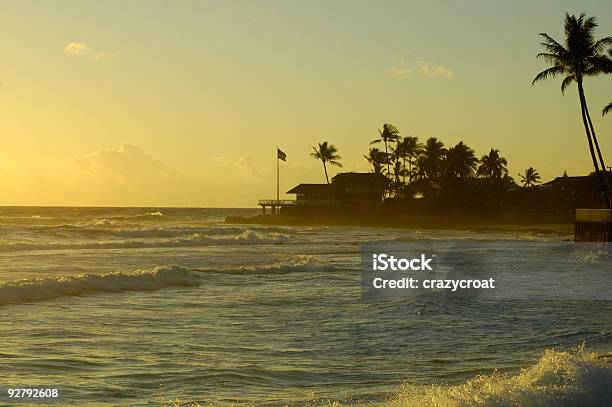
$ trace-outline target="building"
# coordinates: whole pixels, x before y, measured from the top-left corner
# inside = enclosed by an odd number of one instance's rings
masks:
[[[295,206],[338,206],[349,205],[353,206],[357,205],[361,206],[376,205],[381,204],[388,184],[388,179],[381,174],[373,173],[360,173],[349,172],[338,174],[332,178],[331,184],[301,184],[286,192],[289,194],[296,194]]]
[[[593,174],[586,176],[562,176],[543,184],[539,187],[540,191],[547,193],[553,197],[558,203],[564,203],[570,208],[604,208],[605,205],[597,176]],[[607,172],[609,182],[612,186],[612,173]]]

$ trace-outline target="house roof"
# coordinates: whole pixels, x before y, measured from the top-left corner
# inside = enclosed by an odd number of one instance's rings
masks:
[[[591,174],[586,176],[567,176],[557,177],[553,180],[542,184],[542,187],[548,188],[561,187],[598,187],[598,180],[596,175]],[[611,181],[610,173],[608,173],[608,177]]]
[[[300,184],[285,193],[292,194],[299,194],[308,193],[319,194],[332,193],[332,185],[328,184]]]
[[[370,172],[366,173],[348,172],[340,173],[332,178],[332,183],[337,185],[338,184],[351,184],[370,185],[374,185],[378,186],[383,187],[389,182],[387,178],[383,175],[379,173],[372,173]]]

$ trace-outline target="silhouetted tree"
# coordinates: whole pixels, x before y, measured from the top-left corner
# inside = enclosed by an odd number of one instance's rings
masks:
[[[491,149],[490,153],[483,156],[480,160],[480,165],[478,168],[476,175],[483,178],[487,178],[495,180],[500,180],[505,175],[507,175],[508,171],[506,167],[507,165],[507,160],[499,155],[499,150],[495,149]]]
[[[475,155],[473,150],[462,142],[460,142],[456,145],[448,149],[445,162],[445,174],[447,177],[454,178],[465,179],[473,176],[476,170],[478,160]]]
[[[370,148],[368,155],[364,155],[364,158],[371,164],[373,168],[373,172],[376,173],[382,174],[383,167],[387,162],[387,155],[383,152],[376,148]]]
[[[540,176],[538,172],[532,167],[528,167],[530,168],[526,169],[524,174],[519,174],[519,176],[524,187],[534,187],[535,185],[540,183]]]
[[[553,66],[539,73],[534,79],[532,83],[560,75],[565,76],[560,87],[563,94],[567,86],[573,82],[577,84],[583,122],[591,156],[596,173],[608,207],[610,207],[610,190],[606,177],[602,176],[601,170],[605,170],[605,165],[589,113],[582,80],[586,77],[612,73],[612,61],[605,53],[612,44],[612,37],[606,37],[599,40],[594,39],[593,32],[597,25],[595,17],[587,17],[583,14],[577,17],[566,13],[564,25],[565,31],[565,41],[563,46],[545,33],[540,34],[544,39],[542,45],[546,51],[537,55]]]
[[[413,178],[413,165],[420,154],[423,150],[423,144],[419,142],[418,137],[411,136],[407,136],[399,140],[397,144],[397,150],[399,150],[399,155],[403,161],[403,166],[405,170],[403,176],[403,181],[405,184],[405,176],[408,175],[409,177],[409,182],[412,182]],[[408,160],[408,166],[410,167],[406,168],[406,160]]]
[[[399,196],[403,190],[404,184],[403,180],[402,182],[402,177],[404,177],[407,170],[403,166],[402,162],[399,160],[395,160],[393,164],[393,173],[392,186],[395,196]]]
[[[391,173],[390,168],[390,160],[389,153],[388,144],[392,142],[396,142],[399,138],[399,130],[394,126],[390,124],[384,123],[382,131],[381,129],[377,130],[379,131],[380,138],[373,141],[369,144],[374,144],[384,142],[385,148],[385,153],[387,156],[387,173],[389,174]]]
[[[444,159],[447,151],[444,147],[443,143],[433,136],[427,140],[422,153],[419,157],[417,161],[419,177],[425,178],[431,182],[436,183],[438,182],[443,170],[444,164]]]
[[[342,165],[337,160],[341,159],[340,155],[336,155],[337,151],[336,147],[326,141],[324,142],[318,143],[318,148],[313,146],[313,150],[314,150],[311,154],[311,156],[318,160],[322,161],[324,168],[327,183],[329,184],[329,180],[326,165],[328,162],[333,165],[341,167]]]

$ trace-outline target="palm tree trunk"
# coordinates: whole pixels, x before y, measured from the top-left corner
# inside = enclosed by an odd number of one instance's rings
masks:
[[[587,105],[586,98],[583,93],[585,111],[586,115],[589,125],[594,144],[596,150],[603,175],[604,182],[606,189],[606,197],[612,206],[612,195],[607,173],[607,168],[604,161],[599,145],[593,125],[591,120]]]
[[[580,101],[582,118],[586,133],[590,152],[593,163],[600,187],[603,195],[606,195],[604,200],[607,208],[610,208],[610,202],[608,198],[608,193],[606,189],[602,175],[600,171],[598,161],[596,157],[593,143],[586,113],[585,108],[585,102],[582,85],[582,81],[578,81],[578,89]]]
[[[406,157],[404,154],[403,161],[403,169],[404,169],[402,177],[404,179],[402,179],[404,186],[406,183],[406,176],[405,172],[406,168]]]
[[[387,142],[385,139],[385,150],[387,166],[387,174],[389,177],[390,173],[390,162],[388,152]]]
[[[327,184],[329,184],[328,173],[327,174],[326,164],[324,160],[323,163]]]
[[[412,165],[412,161],[413,160],[409,159],[409,181],[411,185],[413,180]]]
[[[591,134],[594,142],[595,148],[597,152],[602,171],[607,170],[601,153],[596,135],[591,119],[589,112],[587,103],[586,98],[583,87],[581,85],[582,98],[584,102],[584,108],[589,125]]]

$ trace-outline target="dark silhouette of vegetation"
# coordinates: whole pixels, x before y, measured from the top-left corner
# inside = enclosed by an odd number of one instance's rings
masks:
[[[476,175],[479,177],[491,179],[496,180],[500,180],[505,175],[507,175],[508,171],[506,167],[507,165],[507,160],[499,155],[499,151],[496,149],[491,149],[488,155],[484,155],[480,160],[480,165],[478,168]]]
[[[532,167],[528,167],[530,168],[526,169],[524,174],[519,174],[519,176],[524,187],[528,188],[531,187],[535,187],[537,183],[538,185],[540,182],[540,176],[536,170]],[[564,176],[567,177],[567,173],[564,173]]]
[[[607,105],[606,105],[602,111],[602,115],[604,116],[610,112],[611,110],[612,112],[612,102]]]
[[[462,142],[459,142],[456,146],[449,148],[446,155],[445,173],[447,177],[465,179],[474,176],[478,162],[473,150]]]
[[[481,208],[495,212],[501,211],[501,202],[506,192],[520,189],[508,174],[507,161],[495,147],[487,154],[478,159],[473,149],[462,141],[447,149],[443,142],[434,137],[428,138],[424,144],[416,137],[400,137],[397,129],[393,126],[392,136],[382,136],[390,125],[386,125],[381,133],[381,139],[374,141],[380,143],[386,139],[388,153],[372,147],[364,157],[372,167],[372,171],[386,176],[389,180],[387,194],[387,198],[400,199],[407,202],[416,200],[426,202],[430,210],[440,210],[447,213],[457,210],[477,210]],[[529,179],[532,184],[538,183],[539,175],[535,179],[530,172]]]
[[[411,136],[404,137],[398,141],[397,146],[394,152],[397,152],[396,156],[402,159],[404,168],[403,175],[403,182],[406,183],[405,175],[408,175],[409,179],[409,183],[411,183],[415,175],[413,171],[413,167],[415,163],[416,158],[420,155],[423,150],[423,145],[419,141],[417,137]],[[406,166],[406,160],[408,163],[408,169]]]
[[[312,147],[314,151],[311,154],[311,156],[318,160],[322,161],[324,168],[326,180],[329,185],[329,179],[327,171],[326,163],[328,163],[341,167],[343,166],[337,160],[342,158],[336,154],[337,150],[335,146],[326,141],[318,143],[318,147]]]
[[[385,153],[387,157],[387,174],[391,174],[390,167],[389,150],[388,145],[392,142],[397,142],[399,138],[399,133],[398,129],[394,126],[390,124],[383,124],[383,128],[378,130],[380,138],[374,140],[369,144],[374,144],[378,143],[383,142],[385,146]]]
[[[388,162],[386,153],[381,151],[377,148],[370,148],[370,149],[367,155],[364,155],[364,158],[372,165],[374,173],[378,173],[383,174],[383,166]]]
[[[562,94],[573,81],[577,84],[583,122],[591,156],[593,163],[607,207],[610,208],[612,196],[607,178],[604,172],[606,168],[589,112],[583,84],[585,78],[599,75],[612,73],[612,60],[605,53],[612,44],[612,37],[606,37],[595,41],[593,32],[597,26],[596,19],[592,17],[570,15],[566,13],[564,25],[565,37],[564,46],[545,33],[540,34],[544,39],[541,44],[546,51],[536,55],[542,58],[552,66],[541,72],[534,78],[532,85],[541,80],[559,76],[563,76],[561,87]]]

